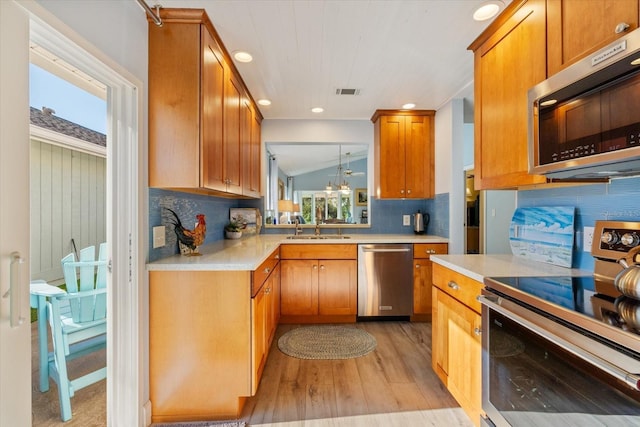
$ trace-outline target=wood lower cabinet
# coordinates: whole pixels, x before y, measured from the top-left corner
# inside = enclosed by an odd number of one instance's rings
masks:
[[[519,0],[511,3],[505,10],[469,47],[474,53],[474,120],[475,188],[479,190],[512,188],[546,182],[546,177],[528,174],[528,106],[527,93],[530,88],[546,78],[546,25],[545,0]]]
[[[189,420],[234,419],[240,416],[244,397],[252,395],[252,318],[251,271],[149,271],[149,374],[150,400],[153,408],[152,422],[173,422]]]
[[[476,426],[480,426],[480,418],[483,413],[481,405],[481,325],[480,304],[475,298],[479,295],[483,284],[439,265],[435,264],[433,268],[433,278],[432,361],[432,368]]]
[[[410,111],[394,110],[377,110],[371,119],[374,123],[374,160],[375,164],[374,183],[377,198],[401,199],[433,198],[434,194],[434,129],[435,111],[429,110],[414,110]]]
[[[152,404],[152,422],[172,422],[198,420],[239,419],[246,398],[256,393],[280,316],[280,280],[279,251],[277,250],[255,271],[149,271],[149,372],[150,400]]]
[[[413,312],[412,321],[432,321],[432,263],[429,256],[436,254],[444,254],[448,253],[448,244],[444,243],[431,243],[427,244],[413,244],[413,261],[414,266],[413,277]]]
[[[354,322],[357,314],[357,245],[296,244],[296,245],[281,245],[281,323],[337,322]]]
[[[277,264],[267,278],[256,295],[252,299],[252,312],[253,316],[252,325],[252,358],[253,362],[252,369],[252,395],[254,395],[257,391],[267,358],[278,324],[280,313],[280,265]]]
[[[594,52],[637,28],[639,23],[639,0],[547,0],[547,69],[549,76],[554,74],[589,54]],[[620,23],[629,27],[617,33],[617,28]]]

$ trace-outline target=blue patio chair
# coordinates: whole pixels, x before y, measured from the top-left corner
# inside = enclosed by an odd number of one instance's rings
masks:
[[[49,356],[48,365],[49,376],[57,383],[62,420],[66,421],[72,418],[70,399],[76,391],[106,378],[106,366],[77,378],[69,379],[66,361],[89,354],[106,347],[107,320],[106,315],[106,271],[107,265],[106,243],[101,243],[97,261],[95,257],[95,247],[91,246],[80,250],[80,260],[75,262],[75,256],[72,252],[61,260],[67,292],[48,296],[48,312],[53,344],[53,354]]]

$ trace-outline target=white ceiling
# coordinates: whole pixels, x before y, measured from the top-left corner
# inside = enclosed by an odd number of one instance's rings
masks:
[[[375,109],[400,109],[403,103],[414,102],[418,109],[438,109],[455,96],[470,93],[473,76],[473,54],[466,49],[491,21],[477,22],[472,19],[472,13],[484,0],[358,0],[310,0],[158,0],[163,7],[204,8],[230,53],[240,49],[252,53],[254,60],[250,63],[235,63],[255,100],[268,97],[273,105],[259,107],[265,119],[370,119]],[[358,96],[335,95],[336,88],[354,88],[362,91]],[[314,114],[309,110],[316,106],[324,107],[324,113]]]

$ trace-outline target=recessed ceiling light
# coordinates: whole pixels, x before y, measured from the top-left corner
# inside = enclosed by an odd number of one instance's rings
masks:
[[[553,105],[557,103],[557,100],[555,99],[550,99],[545,101],[544,101],[540,103],[540,106],[545,107],[543,106],[548,106]]]
[[[246,52],[242,51],[235,51],[233,55],[236,60],[243,63],[247,63],[252,61],[252,55]]]
[[[638,58],[630,62],[630,64],[636,66],[636,65],[640,65],[640,58]]]
[[[477,21],[484,21],[492,18],[497,15],[500,10],[504,7],[504,3],[499,0],[491,0],[485,2],[479,7],[476,10],[473,15],[473,19]]]
[[[415,108],[416,105],[413,103],[407,103],[402,106],[402,109],[411,109]]]
[[[310,110],[314,113],[321,113],[325,110],[323,108],[319,107],[315,107]]]
[[[267,99],[261,99],[257,101],[259,105],[267,106],[271,105],[271,101]]]

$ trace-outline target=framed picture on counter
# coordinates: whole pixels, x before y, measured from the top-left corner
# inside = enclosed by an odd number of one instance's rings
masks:
[[[257,231],[257,223],[258,209],[254,208],[230,208],[230,220],[239,222],[243,226],[242,230],[243,234],[255,234]]]
[[[366,206],[368,201],[367,189],[365,188],[359,188],[355,189],[355,202],[356,206]]]

